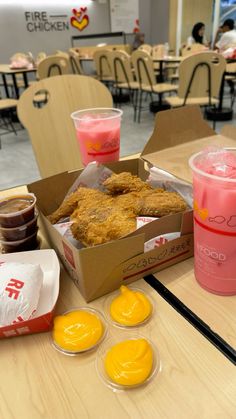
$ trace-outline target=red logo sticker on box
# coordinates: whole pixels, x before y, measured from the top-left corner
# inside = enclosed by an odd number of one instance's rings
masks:
[[[63,240],[62,242],[64,250],[65,257],[66,259],[75,270],[75,264],[72,250],[69,247]]]

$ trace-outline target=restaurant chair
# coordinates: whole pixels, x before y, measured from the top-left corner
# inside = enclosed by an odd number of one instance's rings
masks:
[[[164,44],[157,44],[152,47],[152,56],[153,60],[157,60],[162,58],[164,57],[165,49]],[[156,75],[157,74],[159,74],[160,63],[158,62],[154,62],[154,67]]]
[[[137,95],[139,87],[139,83],[134,80],[134,74],[132,70],[131,63],[131,58],[129,54],[124,51],[115,50],[117,51],[111,51],[109,56],[111,69],[112,71],[112,75],[114,79],[114,87],[116,91],[116,97],[118,96],[118,92],[122,92],[122,89],[128,90],[129,94],[131,98],[134,109],[134,122],[136,119],[137,99]]]
[[[16,136],[17,134],[12,120],[13,112],[16,108],[18,103],[18,100],[14,99],[0,99],[0,132],[1,130],[0,139],[0,150],[1,148],[1,135],[3,135],[7,133],[14,132]]]
[[[137,80],[139,84],[139,91],[137,105],[138,118],[138,122],[140,122],[142,105],[142,98],[143,92],[148,92],[151,96],[153,102],[153,95],[156,94],[159,96],[159,105],[162,106],[162,98],[163,94],[172,92],[177,90],[178,86],[168,83],[156,83],[156,79],[154,69],[153,60],[151,56],[147,53],[138,49],[132,53],[131,58],[132,63],[135,70],[136,81]]]
[[[236,92],[235,93],[236,75],[236,63],[234,62],[226,64],[226,73],[224,77],[224,82],[226,82],[230,87],[230,93],[231,105],[231,109],[233,109],[234,104],[235,100],[235,96]]]
[[[35,59],[35,63],[37,67],[38,66],[40,62],[46,58],[47,56],[47,54],[43,51],[42,51],[38,53]]]
[[[149,54],[150,56],[152,53],[152,46],[148,44],[143,44],[139,46],[138,49],[139,51],[143,51]]]
[[[84,73],[84,72],[81,65],[79,53],[71,49],[69,51],[69,57],[72,70],[73,74],[78,74],[83,75]]]
[[[54,76],[59,75],[71,74],[72,72],[68,54],[64,53],[62,54],[64,55],[59,54],[53,55],[47,57],[39,63],[38,68],[38,76],[40,80],[44,79],[45,78]]]
[[[110,86],[113,84],[114,80],[113,75],[112,77],[112,72],[110,64],[109,55],[111,51],[104,49],[97,49],[99,50],[95,51],[93,56],[94,60],[95,67],[96,73],[98,80],[99,80]]]
[[[80,153],[76,138],[76,133],[74,125],[70,115],[74,111],[88,108],[105,107],[111,108],[113,104],[111,93],[104,84],[91,77],[82,75],[62,75],[43,79],[37,82],[24,91],[19,100],[17,110],[19,119],[28,132],[33,148],[41,176],[46,177],[66,171],[77,169],[82,167]],[[41,109],[34,106],[34,99],[36,93],[43,91],[47,93],[47,101]]]
[[[205,45],[199,43],[195,43],[191,45],[182,45],[181,49],[180,50],[180,55],[184,57],[201,52],[205,52],[209,50]]]
[[[177,95],[166,98],[166,102],[172,107],[179,107],[187,105],[197,105],[207,107],[211,107],[217,105],[219,101],[219,95],[222,79],[226,66],[226,62],[223,55],[212,52],[203,52],[201,53],[192,55],[187,57],[180,63],[179,70],[179,83]]]

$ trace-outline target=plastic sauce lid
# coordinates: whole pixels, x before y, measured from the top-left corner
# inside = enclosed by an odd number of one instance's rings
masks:
[[[105,301],[105,311],[107,319],[115,326],[122,328],[133,328],[141,326],[145,324],[150,320],[152,316],[154,311],[154,307],[155,303],[149,296],[147,296],[143,290],[135,287],[131,287],[121,286],[119,290],[109,295]]]
[[[67,355],[75,355],[95,349],[105,337],[107,329],[103,315],[97,310],[87,307],[78,307],[54,318],[54,325],[52,335],[53,344],[54,348]]]
[[[148,384],[160,370],[161,367],[159,354],[156,348],[150,340],[143,336],[130,334],[126,334],[122,337],[112,337],[104,341],[97,352],[96,359],[96,368],[99,376],[105,385],[114,391],[119,390],[127,390],[139,387]]]

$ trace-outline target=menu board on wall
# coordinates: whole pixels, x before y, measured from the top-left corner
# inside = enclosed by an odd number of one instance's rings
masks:
[[[125,33],[129,33],[136,32],[139,28],[139,0],[110,0],[110,5],[111,27],[111,32],[124,31]]]

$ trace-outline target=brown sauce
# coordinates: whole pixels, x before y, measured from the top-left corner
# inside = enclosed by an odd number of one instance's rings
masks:
[[[33,199],[29,199],[25,198],[21,197],[23,198],[12,198],[1,203],[0,204],[0,214],[9,214],[24,210],[25,209],[29,208],[32,204],[33,203]]]

